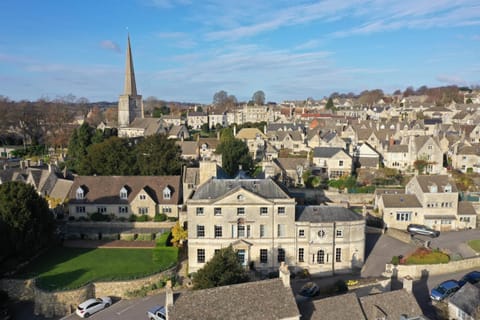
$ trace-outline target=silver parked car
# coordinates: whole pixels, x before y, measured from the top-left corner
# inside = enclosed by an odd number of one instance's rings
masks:
[[[110,297],[102,297],[100,298],[95,298],[89,299],[80,304],[77,309],[76,312],[77,315],[83,318],[87,318],[94,313],[95,313],[108,307],[112,304],[112,301]]]
[[[440,235],[440,231],[432,229],[426,226],[417,224],[412,224],[408,225],[407,230],[410,234],[414,235],[415,234],[428,236],[434,238],[439,236]]]

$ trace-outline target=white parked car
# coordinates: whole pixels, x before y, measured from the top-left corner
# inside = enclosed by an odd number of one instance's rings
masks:
[[[148,310],[147,315],[149,320],[165,320],[166,318],[166,311],[164,306],[155,306]]]
[[[92,298],[85,301],[79,305],[76,311],[77,315],[83,318],[87,318],[94,313],[95,313],[108,307],[112,304],[112,301],[110,297],[101,297],[96,299]]]

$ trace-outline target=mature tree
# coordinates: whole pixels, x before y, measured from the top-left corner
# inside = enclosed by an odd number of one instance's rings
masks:
[[[262,90],[258,90],[260,91],[257,91],[253,94],[252,99],[254,103],[254,104],[259,105],[264,105],[265,103],[265,94]]]
[[[214,94],[213,100],[213,104],[217,107],[227,109],[231,109],[235,107],[238,104],[237,99],[234,95],[228,95],[227,91],[222,90]]]
[[[243,170],[249,173],[253,172],[254,169],[252,156],[250,155],[248,147],[246,143],[238,139],[226,139],[217,146],[216,153],[222,155],[222,169],[229,175],[233,177],[237,174],[239,170],[239,166],[241,165]]]
[[[118,110],[115,108],[108,108],[104,113],[105,119],[109,122],[114,122],[116,123],[118,119]]]
[[[181,247],[183,246],[183,242],[187,240],[188,238],[188,231],[183,228],[178,221],[177,221],[173,228],[172,229],[172,237],[171,241],[174,246],[177,247]]]
[[[408,86],[410,87],[407,87],[403,93],[403,97],[406,97],[415,95],[415,91],[413,87],[412,86]]]
[[[68,145],[69,139],[72,133],[73,129],[70,124],[74,116],[73,112],[69,110],[65,105],[55,103],[55,104],[49,106],[46,112],[46,124],[48,129],[47,134],[46,141],[49,145],[62,148]]]
[[[359,103],[364,104],[371,106],[381,99],[384,95],[383,91],[380,89],[370,90],[366,90],[362,92],[359,98]]]
[[[213,99],[213,104],[218,107],[224,107],[227,102],[228,98],[228,94],[226,91],[222,90],[220,91],[215,93]]]
[[[92,144],[92,139],[95,134],[95,129],[91,127],[86,123],[85,123],[76,129],[75,129],[70,139],[68,147],[68,155],[67,166],[74,171],[77,172],[79,171],[82,160],[86,157],[87,153],[87,147]]]
[[[0,185],[0,262],[10,257],[29,257],[43,247],[49,244],[53,237],[54,225],[53,217],[49,210],[48,205],[45,199],[41,198],[31,185],[20,182],[7,182]]]
[[[401,95],[402,93],[400,89],[398,89],[394,91],[393,94],[394,95]]]
[[[330,97],[327,102],[325,108],[328,110],[334,110],[335,108],[333,101],[334,100]]]
[[[180,146],[176,145],[174,140],[167,139],[166,135],[157,135],[159,134],[147,137],[137,145],[135,149],[136,157],[140,175],[179,175],[181,171],[182,163]]]
[[[116,137],[110,137],[110,138],[102,142],[90,145],[87,149],[87,155],[82,159],[79,170],[79,174],[86,175],[136,175],[136,164],[132,149],[128,140]]]
[[[89,112],[87,115],[86,121],[92,126],[95,127],[99,125],[105,118],[104,115],[98,106],[94,106]]]
[[[244,268],[240,263],[237,254],[231,246],[224,248],[217,252],[211,260],[206,263],[204,267],[200,269],[194,277],[193,280],[194,289],[205,289],[215,287],[247,282],[249,278]]]

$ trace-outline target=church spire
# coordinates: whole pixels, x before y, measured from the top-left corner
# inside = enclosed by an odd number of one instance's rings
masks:
[[[133,62],[131,51],[130,38],[128,33],[128,39],[126,57],[126,69],[125,76],[124,95],[136,96],[137,94],[135,78]]]

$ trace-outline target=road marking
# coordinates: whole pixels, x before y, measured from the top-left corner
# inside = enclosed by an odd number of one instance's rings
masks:
[[[130,309],[136,305],[134,304],[131,305],[124,309],[118,312],[117,311],[117,315],[120,315],[124,312]]]

